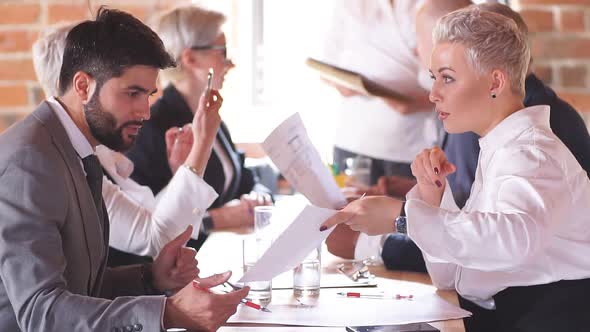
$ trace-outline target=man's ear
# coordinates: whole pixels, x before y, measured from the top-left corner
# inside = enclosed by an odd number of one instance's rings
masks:
[[[93,94],[96,87],[96,81],[88,73],[81,71],[77,71],[72,80],[72,87],[82,103],[85,104],[89,101]]]

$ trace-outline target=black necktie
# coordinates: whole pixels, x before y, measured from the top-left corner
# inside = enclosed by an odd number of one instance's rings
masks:
[[[97,157],[93,154],[82,159],[83,164],[86,174],[86,178],[92,194],[94,202],[100,221],[103,222],[104,215],[103,214],[102,186],[102,180],[103,174],[102,167]]]

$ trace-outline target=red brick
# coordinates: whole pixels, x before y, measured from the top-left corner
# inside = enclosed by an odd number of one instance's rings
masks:
[[[26,52],[30,51],[32,45],[38,36],[38,31],[0,31],[0,52]]]
[[[562,91],[557,91],[559,97],[563,99],[569,103],[573,106],[580,112],[590,112],[590,93],[574,93]]]
[[[36,77],[31,59],[24,59],[22,60],[0,60],[0,79],[5,81],[22,80],[29,80],[36,81]]]
[[[0,24],[33,24],[39,22],[40,12],[40,4],[21,4],[20,1],[13,3],[0,5],[0,13],[3,13],[0,16]]]
[[[587,87],[587,67],[582,65],[577,65],[575,66],[564,66],[560,68],[561,85],[566,88],[583,88]]]
[[[528,27],[530,32],[545,32],[554,30],[554,20],[553,13],[549,10],[539,10],[525,9],[520,12]]]
[[[0,107],[28,106],[28,91],[27,86],[23,85],[16,85],[14,86],[0,86]]]
[[[551,66],[547,65],[533,65],[535,75],[539,77],[542,81],[549,85],[553,83],[553,71]]]
[[[585,16],[584,11],[580,10],[576,11],[571,10],[563,10],[561,13],[559,31],[566,32],[581,32],[585,31]]]
[[[67,21],[78,21],[87,19],[91,18],[91,15],[88,6],[84,4],[50,4],[48,8],[48,20],[50,24]]]
[[[547,38],[541,37],[532,37],[532,54],[535,59],[565,59],[569,58],[574,59],[583,59],[590,58],[590,38],[580,37],[571,37],[565,38],[561,36]]]

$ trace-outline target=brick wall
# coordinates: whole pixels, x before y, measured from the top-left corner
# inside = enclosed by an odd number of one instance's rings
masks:
[[[522,13],[530,28],[533,44],[534,68],[541,78],[557,90],[562,97],[574,105],[590,122],[590,0],[512,0],[511,4]],[[47,26],[57,22],[78,20],[90,17],[87,0],[0,0],[0,132],[14,122],[30,112],[44,97],[36,81],[31,59],[30,49],[39,32]],[[159,0],[98,1],[91,1],[93,9],[99,4],[104,4],[131,12],[142,20],[148,18],[153,14],[174,4],[184,3],[189,1]]]
[[[0,0],[0,132],[15,121],[27,114],[45,97],[36,81],[30,53],[32,44],[36,39],[40,31],[49,25],[60,22],[76,21],[91,18],[88,1],[84,0]],[[94,14],[98,5],[103,4],[130,12],[140,19],[145,20],[155,13],[174,4],[186,2],[187,1],[157,0],[133,0],[113,1],[90,1]]]
[[[542,79],[556,90],[562,98],[568,101],[578,109],[590,124],[590,0],[511,0],[512,6],[521,13],[531,31],[534,70]]]

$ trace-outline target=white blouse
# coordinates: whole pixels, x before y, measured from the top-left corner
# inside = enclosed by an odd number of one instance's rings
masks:
[[[549,106],[537,106],[524,109],[509,116],[479,141],[481,149],[476,176],[469,199],[461,211],[454,202],[450,186],[446,185],[440,208],[423,202],[417,186],[408,193],[406,207],[409,235],[423,251],[428,270],[435,285],[441,288],[454,288],[463,296],[488,309],[495,308],[492,296],[508,287],[544,284],[562,280],[584,279],[590,277],[590,180],[572,154],[549,128]]]
[[[96,154],[105,170],[115,180],[116,184],[104,176],[102,190],[104,202],[108,211],[110,222],[110,246],[123,251],[143,255],[156,256],[164,245],[184,231],[189,224],[193,226],[193,237],[198,234],[203,216],[206,210],[218,196],[214,189],[207,184],[203,179],[185,167],[180,167],[167,186],[156,198],[148,187],[140,185],[128,177],[133,171],[133,163],[120,153],[111,150],[103,146],[97,146]]]

